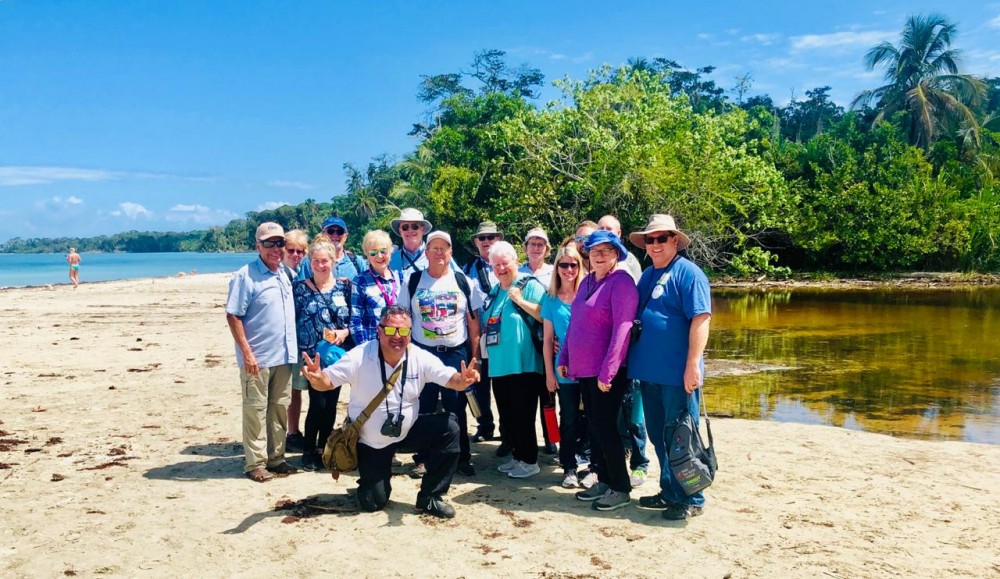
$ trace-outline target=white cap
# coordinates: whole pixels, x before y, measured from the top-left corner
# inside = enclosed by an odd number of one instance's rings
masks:
[[[545,230],[539,227],[535,227],[528,231],[525,237],[525,244],[530,238],[535,237],[541,239],[548,245],[549,243],[549,239]]]
[[[425,243],[428,244],[432,241],[436,239],[442,239],[447,242],[448,246],[452,246],[452,242],[451,237],[448,233],[443,231],[438,230],[432,232],[428,235],[427,235]]]

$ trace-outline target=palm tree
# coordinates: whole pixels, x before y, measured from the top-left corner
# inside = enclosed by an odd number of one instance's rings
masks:
[[[911,15],[905,23],[898,45],[883,42],[869,50],[865,56],[866,69],[870,71],[879,66],[885,66],[885,85],[859,93],[852,103],[851,108],[864,108],[874,103],[878,110],[875,123],[890,118],[898,111],[907,111],[908,134],[911,144],[927,149],[938,135],[941,119],[952,116],[978,143],[979,131],[975,115],[970,107],[984,95],[985,85],[975,77],[958,73],[959,50],[951,48],[951,41],[957,30],[956,26],[939,14],[926,15]]]

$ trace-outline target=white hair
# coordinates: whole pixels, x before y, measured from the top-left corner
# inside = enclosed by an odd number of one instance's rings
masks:
[[[519,261],[518,255],[516,250],[508,241],[498,241],[491,246],[489,250],[488,257],[491,264],[493,263],[496,258],[508,256],[512,261],[517,262]]]

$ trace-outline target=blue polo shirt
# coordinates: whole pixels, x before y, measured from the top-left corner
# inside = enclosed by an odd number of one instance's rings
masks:
[[[298,353],[296,335],[294,302],[291,282],[280,267],[277,273],[270,270],[259,257],[254,261],[244,266],[234,274],[230,281],[225,311],[239,318],[242,322],[248,343],[261,368],[268,368],[296,362]],[[242,368],[245,364],[240,347],[235,347],[238,366]]]

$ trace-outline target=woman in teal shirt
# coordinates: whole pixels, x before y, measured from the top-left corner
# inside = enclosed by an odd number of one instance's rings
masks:
[[[573,244],[560,249],[555,258],[555,273],[552,277],[549,289],[543,298],[541,310],[544,327],[543,361],[545,366],[546,386],[549,393],[558,392],[560,412],[560,441],[559,459],[564,472],[563,488],[575,488],[581,485],[577,472],[578,434],[581,396],[578,381],[560,377],[555,371],[556,344],[564,344],[570,321],[571,306],[585,273],[582,258]]]
[[[535,324],[541,324],[540,304],[546,289],[535,279],[518,272],[519,262],[516,251],[510,243],[502,241],[494,244],[489,250],[489,259],[499,283],[491,292],[484,307],[481,331],[489,360],[489,375],[492,380],[504,439],[512,447],[511,459],[497,468],[512,478],[528,478],[541,471],[537,463],[538,452],[535,419],[540,394],[544,391],[544,366],[541,355],[533,344],[532,333]]]

